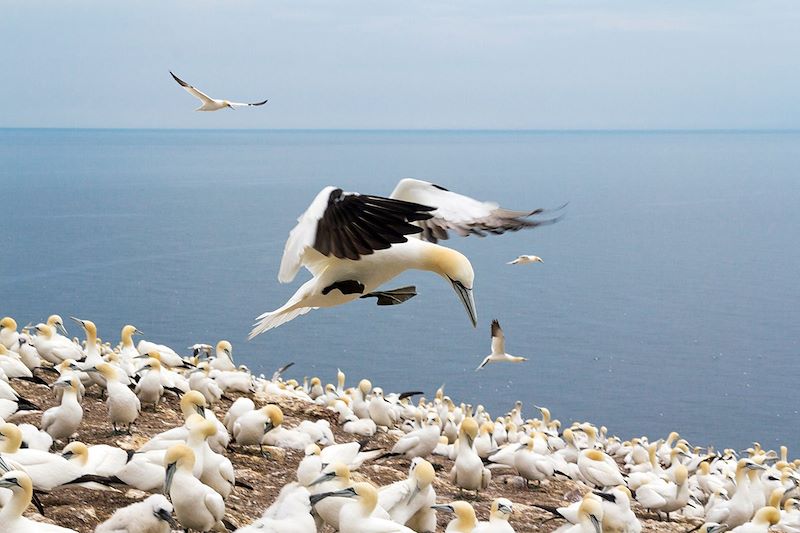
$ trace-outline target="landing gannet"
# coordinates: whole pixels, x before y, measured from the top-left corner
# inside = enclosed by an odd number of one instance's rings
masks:
[[[415,295],[413,287],[379,292],[379,287],[410,268],[437,273],[451,284],[465,308],[474,327],[478,322],[473,296],[474,271],[469,260],[459,252],[434,244],[440,239],[447,239],[449,230],[463,236],[493,234],[552,223],[558,219],[530,220],[526,217],[543,213],[541,209],[533,211],[510,211],[490,202],[483,202],[452,192],[431,183],[413,179],[402,179],[388,198],[347,192],[330,185],[319,192],[309,207],[299,218],[286,243],[278,277],[281,283],[291,282],[303,265],[315,276],[302,285],[282,307],[259,316],[249,337],[253,337],[317,308],[337,306],[367,296],[376,296],[379,305],[398,305]],[[418,233],[420,238],[408,239]]]
[[[30,520],[22,516],[23,512],[29,507],[33,494],[33,485],[29,476],[23,471],[13,470],[0,477],[0,488],[7,489],[12,492],[12,497],[0,511],[0,521],[3,533],[78,533],[73,530]]]
[[[190,94],[199,99],[203,104],[194,111],[217,111],[221,109],[229,108],[234,109],[235,107],[258,106],[264,105],[268,100],[266,99],[260,102],[252,103],[245,103],[231,102],[227,100],[221,100],[212,98],[182,80],[170,71],[170,73],[174,80]]]
[[[535,262],[543,263],[543,261],[540,257],[533,255],[521,255],[506,264],[510,265],[536,263]]]
[[[97,526],[94,533],[170,533],[171,530],[180,528],[172,516],[173,507],[166,497],[160,494],[155,494],[142,501],[117,510],[109,519]]]
[[[484,358],[482,362],[476,369],[476,371],[481,369],[491,362],[512,362],[517,363],[527,361],[527,358],[515,356],[505,353],[505,342],[504,333],[497,319],[494,319],[491,324],[491,345],[492,353]]]

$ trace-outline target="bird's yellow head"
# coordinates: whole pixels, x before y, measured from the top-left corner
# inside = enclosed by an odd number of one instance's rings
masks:
[[[430,485],[436,477],[435,471],[431,463],[424,459],[420,458],[416,458],[412,461],[411,470],[411,475],[416,479],[418,488],[424,488]]]
[[[265,433],[282,424],[284,417],[282,410],[276,405],[272,404],[268,404],[262,408],[262,410],[268,419],[266,424]]]
[[[0,320],[0,331],[7,329],[14,331],[17,329],[17,324],[15,320],[10,317],[5,317]]]
[[[191,390],[182,396],[180,403],[181,410],[186,420],[193,414],[199,414],[204,416],[207,403],[204,396],[198,391]]]
[[[432,505],[433,509],[449,511],[456,515],[456,519],[457,523],[453,525],[452,530],[459,531],[470,532],[476,527],[477,523],[476,515],[473,506],[464,501],[455,501],[447,504]],[[449,525],[447,529],[451,529]]]
[[[9,423],[0,424],[0,452],[12,454],[18,451],[22,443],[22,432],[15,424]]]
[[[365,396],[372,390],[372,383],[368,380],[366,379],[362,379],[359,383],[358,388],[364,397]]]
[[[459,431],[459,437],[462,437],[466,439],[469,446],[471,447],[474,441],[478,434],[479,429],[476,421],[472,418],[465,418],[462,422]]]
[[[469,260],[462,254],[453,249],[437,246],[429,252],[430,270],[440,275],[449,281],[463,305],[474,327],[477,327],[477,314],[473,296],[474,270]]]
[[[65,459],[74,461],[85,466],[88,460],[89,452],[88,447],[84,443],[77,441],[73,441],[63,448],[62,455]]]
[[[216,351],[224,353],[230,358],[232,355],[232,346],[230,342],[226,340],[222,340],[217,343],[216,347]]]

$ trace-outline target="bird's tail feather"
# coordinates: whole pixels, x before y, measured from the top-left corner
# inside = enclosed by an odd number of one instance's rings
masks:
[[[307,313],[314,309],[314,307],[303,307],[293,309],[279,310],[262,314],[256,319],[258,320],[254,326],[248,337],[249,340],[266,331],[279,326],[299,316]]]

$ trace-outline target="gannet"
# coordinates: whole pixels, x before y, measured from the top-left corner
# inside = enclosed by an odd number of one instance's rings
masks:
[[[457,443],[457,455],[453,466],[450,472],[450,480],[461,490],[473,490],[477,493],[481,490],[487,488],[491,479],[491,472],[486,468],[474,448],[474,440],[478,433],[478,426],[473,418],[466,418],[462,421],[459,431]]]
[[[374,515],[378,502],[378,491],[369,483],[362,482],[345,489],[330,493],[325,493],[314,498],[317,502],[319,497],[328,497],[353,498],[357,501],[344,503],[339,512],[339,525],[338,529],[340,533],[413,533],[414,530],[396,523],[391,520]]]
[[[37,427],[31,424],[24,423],[18,425],[18,427],[22,433],[23,446],[32,449],[44,451],[49,451],[53,444],[53,438],[47,433],[41,430]]]
[[[511,501],[505,498],[497,498],[492,501],[490,512],[490,517],[488,522],[479,522],[477,526],[472,531],[472,533],[514,533],[514,530],[508,521],[513,511],[513,505]]]
[[[147,363],[136,372],[142,374],[136,385],[134,390],[141,404],[151,404],[155,412],[164,392],[164,389],[161,373],[161,365],[159,360],[154,358],[150,358]]]
[[[221,496],[211,488],[204,484],[192,474],[195,461],[195,456],[191,449],[184,445],[176,445],[168,449],[164,457],[164,465],[166,469],[164,492],[169,495],[179,522],[183,528],[196,530],[201,532],[216,531],[223,532],[227,531],[221,521],[225,514],[225,505]]]
[[[129,454],[124,450],[115,446],[105,445],[94,445],[90,447],[79,441],[73,441],[66,445],[62,452],[62,457],[80,466],[82,470],[82,475],[95,475],[105,477],[115,476],[129,461]]]
[[[61,378],[54,382],[53,388],[63,388],[60,405],[51,408],[43,413],[41,421],[40,428],[48,433],[55,440],[67,439],[78,430],[83,418],[83,411],[78,398],[80,381],[77,376],[73,375],[67,378]]]
[[[521,255],[506,264],[510,265],[536,263],[535,262],[543,263],[543,261],[540,257],[533,255]]]
[[[476,371],[481,369],[491,362],[512,362],[517,363],[527,361],[527,358],[510,355],[505,352],[505,342],[504,333],[497,319],[494,319],[491,324],[491,347],[492,351],[490,355],[486,356],[481,363],[476,369]]]
[[[215,358],[210,361],[210,367],[215,370],[232,371],[238,370],[232,359],[232,346],[230,342],[226,340],[222,340],[217,343],[215,353]]]
[[[434,510],[443,510],[455,514],[455,518],[449,522],[444,533],[471,533],[478,524],[474,508],[468,503],[464,501],[455,501],[448,504],[439,504],[431,506]]]
[[[81,476],[82,472],[80,467],[71,463],[61,456],[36,449],[21,448],[22,440],[21,430],[15,425],[10,423],[1,423],[0,428],[0,458],[11,468],[22,470],[28,474],[37,490],[49,491],[57,487],[71,482]]]
[[[283,413],[277,405],[269,404],[261,408],[247,412],[241,415],[233,424],[233,437],[237,444],[242,445],[258,445],[263,454],[263,447],[262,440],[266,434],[282,424],[283,420]]]
[[[432,483],[435,478],[435,472],[432,465],[427,461],[421,458],[416,458],[412,460],[408,478],[380,488],[378,492],[378,505],[387,511],[391,519],[416,531],[435,531],[436,521],[436,514],[430,507],[435,504],[436,496]]]
[[[224,452],[230,440],[230,436],[224,425],[217,420],[212,410],[206,409],[207,405],[206,401],[202,394],[196,391],[189,391],[181,397],[180,404],[181,411],[185,422],[194,414],[199,414],[216,424],[217,433],[207,441],[212,449],[219,453]],[[188,436],[188,427],[185,425],[167,430],[153,437],[141,447],[138,451],[164,450],[173,445],[185,442]]]
[[[30,505],[33,494],[33,484],[27,473],[17,470],[13,470],[0,477],[0,488],[7,489],[12,492],[11,498],[0,510],[0,521],[3,533],[78,533],[73,530],[30,520],[21,515]]]
[[[26,332],[20,334],[18,341],[18,346],[16,349],[22,363],[31,370],[33,370],[42,366],[42,361],[38,351],[33,345],[31,336]]]
[[[790,498],[784,502],[784,506],[781,512],[781,518],[779,523],[774,528],[783,533],[800,533],[800,509],[798,499]]]
[[[637,501],[646,509],[653,511],[666,513],[668,520],[670,512],[679,510],[686,506],[689,500],[688,473],[686,469],[683,465],[678,465],[675,471],[675,482],[660,480],[660,479],[643,485],[638,488],[635,493]]]
[[[210,368],[208,362],[202,362],[197,365],[197,368],[190,372],[189,381],[189,385],[191,389],[200,392],[205,398],[211,406],[222,398],[223,391],[210,376]]]
[[[229,433],[233,433],[233,426],[236,420],[244,413],[255,410],[255,405],[252,399],[245,397],[240,397],[232,404],[224,416],[223,423]]]
[[[190,94],[198,99],[202,102],[201,106],[194,111],[216,111],[227,108],[234,109],[235,107],[260,106],[266,104],[269,99],[254,103],[243,103],[233,102],[226,100],[221,100],[212,98],[182,80],[170,71],[170,73],[174,80]]]
[[[727,524],[729,528],[735,528],[745,523],[753,516],[754,510],[753,502],[750,493],[750,485],[748,475],[748,470],[762,467],[745,459],[740,459],[736,464],[735,476],[736,488],[730,500],[718,500],[713,507],[709,507],[706,511],[706,521],[723,524]]]
[[[84,354],[80,346],[68,338],[58,334],[55,329],[45,324],[37,324],[34,328],[37,334],[32,339],[32,344],[37,350],[40,356],[52,364],[56,365],[66,360],[80,361],[84,358]]]
[[[109,420],[112,424],[114,432],[118,432],[118,426],[123,426],[130,434],[130,425],[138,418],[141,408],[141,404],[135,393],[121,382],[125,377],[119,369],[108,363],[103,362],[86,369],[90,372],[96,372],[104,377],[107,394],[106,402]]]
[[[640,533],[642,528],[641,523],[631,509],[630,505],[631,499],[631,492],[626,486],[621,485],[606,492],[596,492],[594,493],[602,499],[603,517],[602,525],[604,533]]]
[[[578,509],[578,516],[575,524],[567,524],[555,530],[554,533],[603,533],[602,525],[603,515],[603,510],[600,502],[594,498],[584,497]]]
[[[308,490],[304,487],[293,483],[288,483],[281,490],[278,496],[271,506],[265,511],[262,517],[251,524],[236,530],[236,533],[317,533],[316,523],[312,517]]]
[[[434,414],[425,419],[421,428],[410,432],[406,434],[397,441],[391,451],[384,455],[393,456],[402,455],[407,459],[413,459],[417,457],[425,458],[432,453],[438,443],[441,430],[441,424],[438,415]]]
[[[767,506],[759,509],[755,514],[752,520],[730,530],[731,533],[767,533],[771,527],[779,523],[781,518],[780,511],[774,507]]]
[[[4,345],[0,344],[0,368],[8,378],[12,379],[17,378],[29,379],[34,377],[31,369],[24,365],[20,359],[18,354],[6,348]]]
[[[518,473],[525,481],[527,486],[530,481],[536,481],[538,485],[544,480],[553,477],[555,468],[554,463],[548,455],[541,454],[534,450],[537,438],[531,438],[524,444],[519,446],[514,456],[514,466]],[[539,432],[537,435],[543,440],[543,435]]]
[[[5,317],[0,320],[0,343],[6,348],[11,349],[17,346],[19,334],[17,331],[17,323],[12,317]]]
[[[97,526],[94,533],[169,533],[174,529],[179,529],[178,525],[172,517],[173,507],[166,497],[160,494],[154,494],[144,500],[119,509],[107,520]]]
[[[409,269],[425,270],[439,275],[450,283],[464,306],[473,325],[478,325],[473,295],[474,272],[470,262],[462,253],[435,244],[440,239],[446,239],[450,230],[460,235],[499,233],[552,223],[556,220],[530,220],[526,218],[544,211],[510,211],[490,202],[482,202],[447,190],[440,186],[414,179],[402,179],[388,198],[346,192],[330,185],[319,192],[309,207],[299,218],[286,243],[278,277],[281,283],[291,282],[303,265],[315,276],[302,285],[282,307],[259,316],[250,335],[250,339],[316,308],[337,306],[367,296],[375,296],[379,305],[396,305],[416,295],[412,287],[380,292],[379,287]],[[417,233],[420,238],[407,238]]]

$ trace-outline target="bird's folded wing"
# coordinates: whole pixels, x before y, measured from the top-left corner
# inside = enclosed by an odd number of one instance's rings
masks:
[[[199,99],[205,103],[209,103],[214,100],[201,91],[177,77],[175,74],[170,71],[170,73],[177,83],[192,95]]]
[[[410,496],[412,488],[408,482],[400,482],[380,488],[378,494],[378,502],[381,508],[390,513],[394,507],[402,502]]]
[[[492,339],[491,344],[492,354],[505,354],[504,338],[504,334],[499,324],[499,321],[495,319],[492,321],[491,328],[491,333]]]
[[[344,192],[338,188],[327,186],[319,193],[306,211],[298,219],[298,224],[291,232],[285,246],[278,277],[279,281],[285,283],[293,280],[300,267],[304,265],[313,273],[321,269],[326,258],[334,258],[356,260],[377,250],[387,249],[393,244],[407,241],[406,235],[417,233],[423,230],[411,223],[429,218],[432,207],[394,199]]]
[[[410,434],[403,437],[394,445],[392,449],[392,453],[402,454],[415,447],[420,443],[420,439],[418,436],[414,436]]]
[[[514,211],[502,208],[497,203],[480,201],[448,190],[443,187],[424,181],[407,178],[399,182],[389,197],[435,207],[431,218],[416,222],[422,229],[421,238],[433,242],[448,238],[448,231],[453,231],[462,236],[473,234],[483,236],[487,233],[501,234],[507,231],[516,231],[523,228],[530,228],[545,224],[553,223],[559,219],[529,220],[527,217],[544,213],[543,208],[530,211]]]
[[[639,488],[636,492],[636,499],[643,507],[650,509],[656,509],[664,506],[667,502],[664,496],[646,484],[645,486]]]

